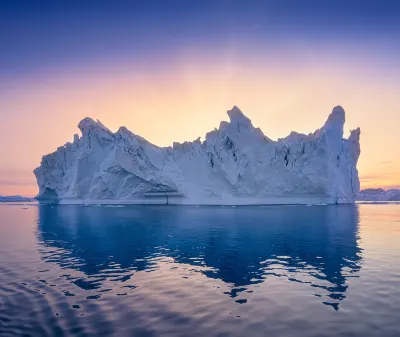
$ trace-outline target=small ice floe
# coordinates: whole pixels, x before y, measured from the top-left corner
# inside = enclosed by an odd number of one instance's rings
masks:
[[[325,203],[317,203],[313,204],[308,204],[305,206],[326,206],[329,204]]]
[[[105,207],[119,208],[124,207],[126,206],[122,205],[105,205]]]

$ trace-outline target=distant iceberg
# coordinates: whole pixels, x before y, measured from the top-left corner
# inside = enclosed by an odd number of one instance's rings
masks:
[[[204,142],[199,139],[191,142],[174,143],[172,147],[159,147],[134,134],[123,126],[114,134],[100,122],[85,117],[78,126],[83,136],[75,135],[73,143],[67,143],[54,152],[43,157],[40,167],[34,170],[39,188],[36,199],[43,203],[88,204],[183,204],[202,205],[209,204],[232,205],[267,204],[317,204],[354,203],[359,191],[357,164],[360,153],[360,129],[352,130],[348,139],[343,139],[343,129],[346,114],[341,106],[335,107],[323,127],[308,135],[292,132],[288,137],[274,141],[265,136],[261,130],[253,126],[250,120],[236,106],[227,113],[231,122],[221,121],[219,128],[207,133]]]
[[[26,197],[20,195],[4,196],[0,195],[0,202],[32,202],[36,200],[34,198]]]
[[[361,190],[357,197],[357,200],[362,201],[400,201],[400,189],[392,189],[386,190],[379,188],[375,189],[372,188],[370,189]]]

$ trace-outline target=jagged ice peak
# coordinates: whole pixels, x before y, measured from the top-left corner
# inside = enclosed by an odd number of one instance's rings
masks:
[[[221,122],[219,129],[207,133],[204,141],[174,143],[173,147],[159,147],[132,133],[123,126],[114,134],[100,122],[86,117],[77,125],[83,134],[80,138],[75,135],[73,144],[67,143],[55,152],[43,157],[41,166],[34,170],[39,186],[38,200],[42,202],[81,203],[146,203],[156,204],[165,203],[188,204],[258,204],[291,203],[342,203],[353,202],[359,190],[359,183],[356,165],[360,154],[359,129],[352,131],[349,139],[343,139],[343,126],[346,114],[341,106],[335,107],[322,128],[308,135],[293,132],[287,137],[274,142],[268,138],[235,106],[227,112],[230,122]]]

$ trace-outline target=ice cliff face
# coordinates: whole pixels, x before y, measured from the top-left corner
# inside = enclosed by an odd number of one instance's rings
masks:
[[[192,204],[257,204],[280,203],[345,203],[354,202],[359,190],[359,180],[356,166],[360,153],[360,129],[353,130],[348,139],[343,139],[343,127],[345,120],[345,111],[337,105],[333,110],[324,126],[312,134],[306,135],[293,132],[286,138],[273,141],[265,136],[260,129],[253,126],[250,120],[236,107],[228,112],[230,122],[221,122],[219,128],[207,133],[204,141],[196,140],[192,142],[174,143],[172,147],[160,148],[122,127],[114,134],[98,121],[86,117],[78,124],[82,136],[75,135],[73,142],[60,147],[53,153],[43,156],[40,167],[34,170],[39,188],[38,200],[42,202],[83,203],[169,203]]]

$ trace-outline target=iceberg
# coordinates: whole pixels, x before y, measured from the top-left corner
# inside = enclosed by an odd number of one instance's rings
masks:
[[[36,200],[34,198],[26,197],[20,195],[16,195],[6,196],[0,195],[0,202],[32,202]]]
[[[191,142],[175,143],[169,147],[158,147],[123,127],[113,133],[99,121],[85,118],[78,125],[82,135],[75,135],[73,140],[60,147],[53,153],[43,156],[40,167],[34,170],[39,189],[36,199],[41,203],[85,204],[159,204],[212,205],[318,204],[331,204],[354,203],[359,191],[357,164],[360,153],[360,128],[352,130],[348,139],[343,139],[343,128],[345,121],[345,111],[339,106],[334,108],[323,127],[308,135],[293,132],[287,137],[274,141],[265,136],[236,106],[227,112],[230,121],[222,121],[217,129],[207,133],[203,142],[199,138]]]
[[[372,188],[368,189],[365,189],[359,192],[357,199],[359,201],[400,201],[400,189],[392,189],[386,190],[379,188]]]

